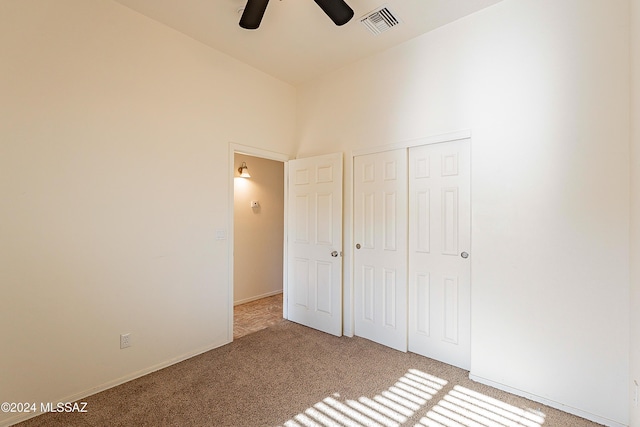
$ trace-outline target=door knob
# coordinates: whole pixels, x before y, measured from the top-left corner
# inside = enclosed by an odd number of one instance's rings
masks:
[[[467,259],[469,256],[470,255],[466,252],[462,252],[461,255],[462,258]]]
[[[331,256],[333,257],[337,257],[339,256],[339,252],[334,250],[334,251],[331,252]]]
[[[361,247],[362,246],[358,243],[357,245],[356,243],[356,249],[360,249]]]

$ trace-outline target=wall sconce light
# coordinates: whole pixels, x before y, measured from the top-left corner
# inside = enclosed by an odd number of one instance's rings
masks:
[[[251,176],[248,171],[248,166],[247,168],[246,162],[242,162],[242,164],[238,169],[239,174],[240,172],[240,177],[245,178],[250,178]]]

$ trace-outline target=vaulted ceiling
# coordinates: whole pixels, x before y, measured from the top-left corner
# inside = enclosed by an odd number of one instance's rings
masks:
[[[124,5],[277,78],[294,85],[300,84],[355,61],[384,50],[492,5],[502,0],[345,0],[355,12],[354,19],[342,26],[336,26],[323,12],[313,0],[271,0],[267,8],[260,27],[256,30],[244,30],[238,24],[246,0],[114,0]],[[399,24],[380,34],[374,35],[360,22],[360,18],[382,6],[386,6],[400,20]]]

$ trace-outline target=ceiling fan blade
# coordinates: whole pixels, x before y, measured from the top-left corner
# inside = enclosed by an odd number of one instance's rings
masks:
[[[340,26],[346,24],[354,15],[354,11],[342,0],[314,0],[331,19],[336,25]]]
[[[262,19],[269,1],[270,0],[247,0],[247,3],[245,7],[239,23],[240,27],[247,29],[257,29],[260,25]]]

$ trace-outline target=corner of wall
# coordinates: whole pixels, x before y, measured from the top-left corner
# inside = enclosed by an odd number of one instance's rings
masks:
[[[630,342],[629,409],[630,427],[640,427],[640,404],[639,400],[640,386],[640,116],[640,0],[630,0],[630,33],[631,45],[630,54],[631,76],[630,123],[631,128],[630,149],[630,170],[631,174],[630,193],[630,293],[629,309],[630,313]]]

